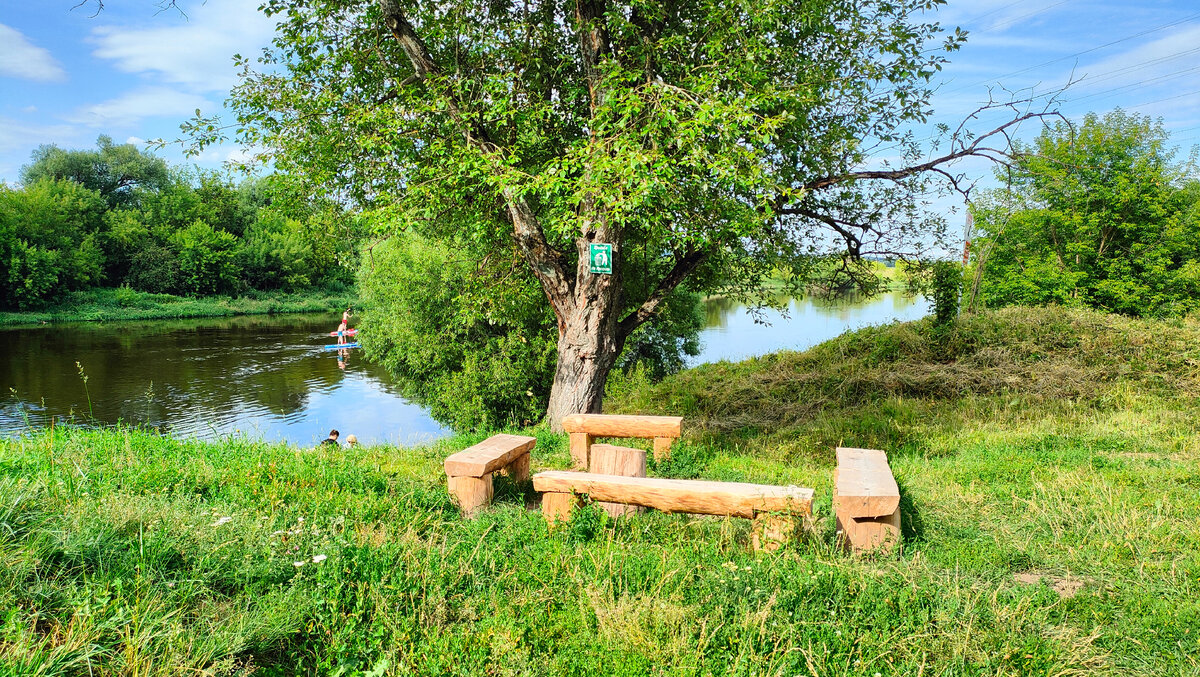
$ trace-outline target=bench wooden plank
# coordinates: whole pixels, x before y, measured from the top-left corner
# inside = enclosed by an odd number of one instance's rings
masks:
[[[507,466],[521,455],[526,454],[535,446],[536,438],[509,434],[499,434],[446,458],[444,464],[446,475],[453,477],[482,477]]]
[[[760,512],[782,512],[810,514],[813,490],[807,488],[694,480],[626,477],[559,471],[546,471],[533,476],[535,491],[562,493],[588,493],[594,500],[645,506],[667,512],[725,515],[753,518]]]
[[[886,454],[879,450],[847,448],[837,448],[837,469],[834,500],[838,513],[846,517],[880,517],[894,514],[899,506],[899,489],[888,464]]]
[[[562,420],[563,429],[569,433],[586,433],[596,437],[677,438],[681,436],[682,417],[662,416],[579,414],[566,417]]]

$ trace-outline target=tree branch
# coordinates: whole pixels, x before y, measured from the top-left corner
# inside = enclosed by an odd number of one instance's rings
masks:
[[[550,245],[535,213],[526,200],[510,187],[502,190],[515,241],[535,275],[540,281],[555,312],[561,321],[570,303],[571,282],[567,272],[565,256]],[[384,24],[401,46],[412,65],[416,77],[424,81],[442,74],[441,69],[412,25],[405,16],[395,0],[378,0]],[[452,116],[463,125],[467,140],[487,155],[502,156],[502,149],[479,123],[467,121],[456,98],[448,91],[442,91],[442,95]]]
[[[622,340],[630,335],[637,327],[653,318],[659,307],[670,293],[700,265],[708,258],[708,252],[691,250],[681,256],[677,256],[673,267],[659,282],[655,289],[639,307],[619,322],[619,334]]]
[[[603,0],[576,0],[575,15],[582,60],[589,90],[590,109],[593,117],[602,100],[600,62],[611,51],[610,38],[604,26],[606,6]]]
[[[861,180],[879,179],[895,181],[928,171],[936,171],[950,178],[956,189],[959,183],[939,166],[967,157],[981,157],[1006,165],[1012,158],[1010,130],[1028,120],[1056,117],[1065,119],[1059,112],[1047,109],[1039,112],[1025,112],[986,133],[975,138],[968,144],[960,138],[962,125],[955,132],[950,152],[926,162],[894,170],[866,170],[816,178],[804,184],[803,188],[807,191],[819,190],[841,184]],[[1020,102],[1014,102],[1001,106],[990,103],[979,108],[966,118],[963,123],[977,116],[984,111],[1000,107],[1012,108]],[[987,141],[997,136],[1004,137],[1006,148],[997,148],[986,145]]]

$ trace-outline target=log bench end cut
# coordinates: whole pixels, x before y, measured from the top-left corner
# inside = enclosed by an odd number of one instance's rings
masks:
[[[491,503],[493,495],[492,474],[498,471],[504,472],[517,482],[528,481],[530,470],[530,450],[536,445],[536,438],[509,434],[499,434],[446,458],[444,462],[444,468],[448,478],[448,487],[452,498],[466,516],[472,516]]]

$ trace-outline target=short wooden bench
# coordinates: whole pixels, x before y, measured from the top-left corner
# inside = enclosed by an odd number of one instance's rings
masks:
[[[492,473],[502,471],[516,481],[528,481],[530,472],[530,451],[536,444],[536,438],[507,434],[498,434],[462,451],[445,458],[444,468],[448,478],[449,491],[453,499],[467,517],[473,515],[490,503],[493,496]]]
[[[533,479],[534,489],[542,493],[542,514],[550,525],[568,519],[582,493],[597,501],[641,506],[671,513],[687,513],[741,517],[755,519],[754,549],[774,550],[787,541],[798,525],[798,520],[811,515],[813,489],[740,483],[619,476],[560,471],[547,471],[536,474]]]
[[[836,448],[837,468],[834,479],[835,484],[833,501],[838,531],[843,542],[855,553],[879,548],[886,552],[900,542],[900,498],[898,486],[890,469],[886,454],[879,450],[848,448]]]
[[[590,467],[591,449],[594,439],[600,437],[654,439],[654,460],[659,461],[669,458],[672,440],[680,437],[682,417],[623,415],[579,414],[565,417],[562,422],[563,429],[570,434],[570,450],[572,461],[577,468],[586,469]]]

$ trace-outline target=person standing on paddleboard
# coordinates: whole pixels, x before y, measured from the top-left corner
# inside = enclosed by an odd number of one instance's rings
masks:
[[[340,325],[338,327],[337,332],[338,334],[337,341],[338,345],[347,343],[346,331],[348,330],[348,324],[351,313],[350,306],[343,313]]]

